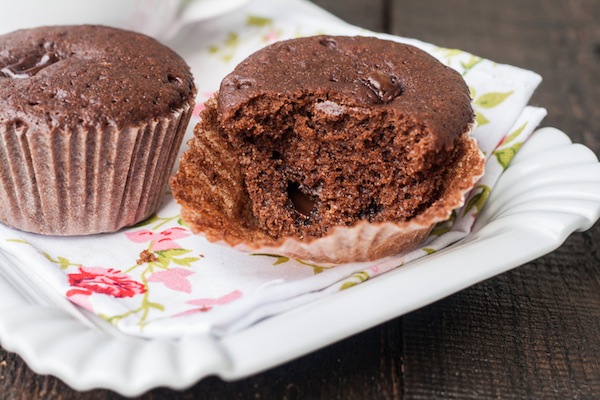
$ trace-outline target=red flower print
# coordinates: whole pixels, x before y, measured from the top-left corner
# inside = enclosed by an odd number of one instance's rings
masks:
[[[91,292],[85,289],[71,289],[66,292],[66,295],[70,301],[80,306],[89,311],[93,312],[93,307],[89,299]]]
[[[505,135],[499,142],[496,146],[495,149],[496,149],[502,146],[508,137],[510,135]]]
[[[99,267],[79,267],[79,273],[68,274],[69,282],[70,286],[88,290],[92,292],[104,294],[119,298],[132,297],[146,292],[146,288],[140,283],[131,279],[129,276],[124,274],[117,270]]]

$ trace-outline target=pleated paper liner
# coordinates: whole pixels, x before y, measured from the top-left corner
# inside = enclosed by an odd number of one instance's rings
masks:
[[[193,99],[168,115],[136,126],[119,129],[113,126],[79,126],[72,128],[58,128],[45,132],[35,132],[22,122],[0,125],[0,220],[4,224],[25,231],[50,235],[80,235],[115,231],[143,220],[153,213],[159,206],[190,117],[193,104]]]

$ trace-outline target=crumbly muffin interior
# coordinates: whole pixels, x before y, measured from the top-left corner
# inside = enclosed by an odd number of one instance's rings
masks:
[[[354,226],[364,221],[402,223],[421,218],[446,192],[448,178],[459,162],[473,118],[468,89],[461,76],[428,54],[412,46],[368,37],[343,37],[317,36],[279,42],[261,49],[240,63],[221,83],[219,91],[208,103],[172,184],[174,196],[182,206],[182,216],[196,232],[203,232],[210,240],[257,244],[279,243],[291,237],[307,243],[329,234],[333,228]]]
[[[427,128],[405,115],[383,108],[363,108],[339,104],[318,93],[273,98],[266,96],[252,99],[228,121],[226,130],[219,123],[215,102],[208,102],[202,123],[197,132],[201,147],[206,132],[217,132],[221,142],[229,148],[239,161],[239,166],[229,166],[228,171],[236,168],[240,180],[242,200],[237,206],[250,222],[272,238],[292,236],[301,238],[305,236],[319,237],[325,235],[331,226],[349,226],[360,220],[375,222],[408,220],[425,209],[438,198],[443,179],[444,166],[452,153],[432,150],[428,140]],[[227,186],[226,182],[220,182],[219,187]]]

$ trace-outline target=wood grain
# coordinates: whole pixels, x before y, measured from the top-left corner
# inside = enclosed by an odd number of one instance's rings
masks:
[[[155,389],[140,398],[145,399],[319,399],[410,399],[453,398],[457,399],[596,398],[600,395],[600,229],[597,224],[588,232],[575,234],[558,250],[533,262],[482,283],[422,309],[374,328],[282,366],[240,381],[228,383],[214,377],[206,379],[186,391],[178,392],[167,389]],[[507,0],[503,1],[431,0],[353,0],[347,1],[315,0],[321,5],[347,21],[369,29],[414,37],[443,46],[460,48],[497,61],[532,69],[545,77],[532,102],[548,109],[549,114],[543,124],[559,128],[600,155],[600,3],[596,0]],[[116,399],[115,393],[103,390],[80,393],[72,390],[58,379],[34,374],[18,356],[0,349],[0,399]]]
[[[570,135],[575,141],[584,143],[599,154],[598,139],[600,124],[600,113],[597,108],[600,101],[600,23],[600,2],[593,0],[532,0],[522,1],[512,0],[504,2],[453,0],[448,1],[430,0],[404,0],[393,2],[391,32],[398,35],[417,38],[445,47],[460,48],[486,58],[532,70],[540,74],[544,79],[532,100],[532,104],[546,107],[549,113],[543,124],[557,127]]]
[[[404,320],[405,330],[404,344],[405,398],[428,398],[432,396],[442,396],[448,398],[592,398],[600,392],[600,282],[598,278],[598,262],[592,262],[587,251],[588,235],[576,235],[554,254],[459,293],[445,300],[406,316]]]
[[[597,226],[588,232],[573,235],[559,250],[534,262],[466,290],[431,306],[410,314],[404,318],[404,399],[440,397],[449,398],[592,398],[600,395],[600,272],[597,246],[600,230]],[[460,48],[493,60],[534,70],[543,76],[544,80],[531,102],[547,108],[549,114],[542,125],[559,127],[575,141],[584,143],[599,155],[600,114],[597,105],[599,100],[600,58],[597,51],[600,35],[598,2],[581,0],[561,1],[488,2],[419,0],[394,2],[391,33],[419,38],[442,46]]]

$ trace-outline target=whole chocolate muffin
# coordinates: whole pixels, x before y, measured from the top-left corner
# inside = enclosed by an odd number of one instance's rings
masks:
[[[0,199],[0,221],[12,227],[42,234],[73,235],[115,231],[148,217],[159,205],[193,108],[195,90],[190,69],[178,55],[152,38],[136,33],[100,26],[57,26],[23,30],[0,36]]]
[[[474,119],[468,88],[461,76],[426,53],[412,46],[368,37],[338,37],[318,36],[280,42],[260,50],[241,63],[222,82],[218,94],[209,102],[172,184],[174,195],[182,206],[182,216],[192,228],[213,240],[223,240],[234,245],[242,243],[251,248],[267,246],[276,247],[291,240],[305,248],[319,238],[326,238],[340,227],[368,226],[369,231],[392,222],[395,239],[391,241],[380,236],[359,255],[348,255],[346,247],[366,246],[349,238],[348,232],[335,235],[336,240],[326,239],[346,255],[329,248],[329,255],[317,256],[309,250],[292,253],[309,258],[340,261],[376,258],[410,248],[425,237],[436,222],[448,217],[452,209],[462,204],[464,194],[482,173],[483,159],[474,141],[469,135]],[[403,239],[398,240],[397,232],[403,233]]]

